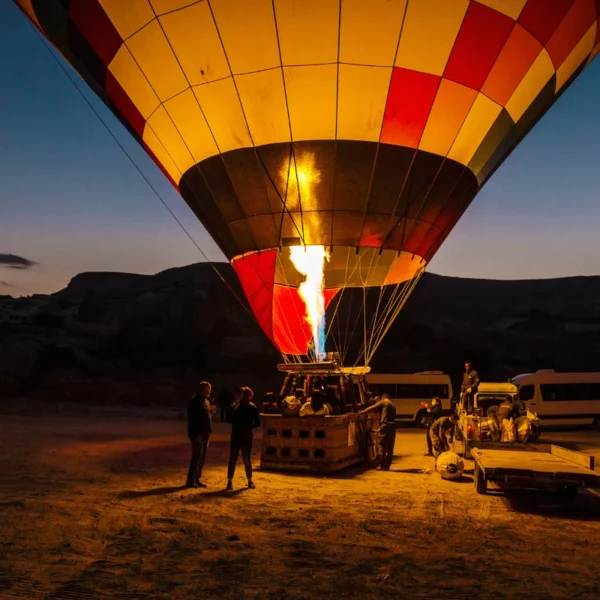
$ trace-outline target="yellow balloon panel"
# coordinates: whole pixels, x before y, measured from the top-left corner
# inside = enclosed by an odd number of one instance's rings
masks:
[[[196,163],[219,153],[216,144],[197,99],[192,90],[188,89],[183,93],[176,96],[164,104],[166,110],[174,125],[181,135],[186,145],[189,149]]]
[[[337,62],[338,52],[339,11],[340,0],[274,0],[275,10],[282,62],[283,66],[296,65],[332,63]]]
[[[336,129],[337,65],[320,65],[315,66],[284,67],[284,73],[288,105],[291,123],[292,137],[299,140],[328,139],[335,139]]]
[[[160,106],[148,120],[146,129],[150,128],[163,146],[181,175],[196,163],[190,149],[185,142],[181,132],[176,126],[163,106]],[[178,178],[174,177],[175,181]]]
[[[152,8],[157,15],[161,15],[167,13],[175,13],[191,5],[204,4],[209,4],[206,2],[198,2],[194,0],[149,0]]]
[[[289,141],[290,137],[285,95],[281,71],[280,69],[275,69],[236,76],[235,80],[243,112],[251,133],[253,144],[258,146],[278,142]]]
[[[127,95],[140,112],[142,116],[146,119],[159,107],[160,101],[155,92],[132,55],[127,46],[123,45],[118,51],[111,63],[109,69],[112,74],[121,86]]]
[[[392,72],[392,67],[384,68],[374,68],[366,66],[346,65],[342,64],[339,68],[338,113],[338,138],[354,140],[379,141]]]
[[[221,153],[240,148],[252,146],[252,142],[241,107],[238,95],[232,79],[228,78],[193,88],[194,93],[200,104]]]
[[[469,4],[469,0],[420,0],[410,2],[406,12],[396,62],[396,66],[417,71],[442,76]]]
[[[230,76],[231,72],[209,6],[208,2],[202,2],[160,17],[160,22],[187,79],[191,85],[198,85]]]
[[[364,0],[345,0],[342,4],[340,32],[340,62],[365,65],[386,66],[392,65],[397,51],[400,32],[408,0],[369,0],[370,10],[365,11]]]
[[[271,0],[212,0],[210,3],[225,52],[229,61],[233,74],[247,73],[280,66],[279,53],[277,41],[277,35]]]
[[[187,89],[189,85],[162,29],[157,19],[130,37],[126,43],[133,57],[151,86],[162,102]]]
[[[143,141],[145,144],[152,152],[173,181],[179,181],[182,173],[172,158],[171,153],[167,151],[163,143],[154,132],[149,122],[144,129],[143,137]]]
[[[492,126],[502,109],[502,107],[480,93],[475,100],[463,125],[448,155],[448,157],[462,164],[468,164]]]

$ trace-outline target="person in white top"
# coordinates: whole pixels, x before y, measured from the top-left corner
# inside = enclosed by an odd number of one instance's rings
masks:
[[[322,393],[319,391],[314,391],[311,399],[302,406],[299,413],[301,417],[304,416],[326,416],[330,414],[329,408],[324,404],[324,399]]]

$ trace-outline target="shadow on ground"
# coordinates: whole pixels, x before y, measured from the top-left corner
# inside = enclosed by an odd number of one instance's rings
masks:
[[[589,521],[600,521],[600,496],[587,490],[580,491],[574,499],[570,501],[563,498],[553,491],[524,490],[504,489],[489,490],[487,495],[499,497],[508,510],[525,514],[542,516],[548,518],[554,518],[564,520]]]

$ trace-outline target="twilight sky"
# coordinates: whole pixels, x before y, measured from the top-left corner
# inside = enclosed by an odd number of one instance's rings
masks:
[[[0,294],[50,293],[64,287],[75,273],[92,270],[149,273],[204,260],[137,172],[49,54],[40,39],[12,2],[0,2],[0,243]],[[486,185],[433,260],[428,271],[455,276],[512,279],[556,277],[574,275],[600,275],[600,110],[600,60],[596,60],[559,100]],[[103,104],[79,81],[85,94],[210,259],[225,259],[192,213],[150,159]],[[19,262],[8,254],[27,259],[33,265]]]

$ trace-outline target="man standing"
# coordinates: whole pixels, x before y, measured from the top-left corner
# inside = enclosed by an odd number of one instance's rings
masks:
[[[451,416],[438,418],[433,424],[428,431],[428,447],[432,448],[433,457],[437,458],[442,452],[450,451],[450,444],[452,443],[456,424],[458,417],[455,413],[450,415]]]
[[[463,408],[467,410],[468,413],[472,412],[474,403],[473,398],[479,384],[479,380],[477,371],[473,369],[470,362],[465,362],[465,372],[463,375],[461,390]]]
[[[361,411],[361,414],[376,411],[380,411],[380,430],[379,428],[381,450],[382,454],[381,459],[381,470],[385,470],[389,471],[393,458],[396,432],[395,425],[396,408],[389,398],[388,394],[384,394],[381,399],[369,407]]]
[[[234,395],[234,401],[229,410],[228,420],[232,425],[228,471],[228,476],[227,490],[233,490],[233,478],[238,457],[241,450],[248,483],[248,488],[252,489],[256,488],[252,478],[251,452],[253,443],[253,429],[260,426],[260,414],[252,400],[254,396],[253,391],[247,387],[242,387],[237,389]]]
[[[207,487],[201,480],[202,470],[205,462],[210,436],[212,432],[212,423],[210,397],[211,391],[211,384],[205,381],[201,381],[198,387],[198,392],[193,396],[188,405],[187,412],[188,435],[192,448],[192,453],[186,483],[186,487],[192,488],[201,487]]]

